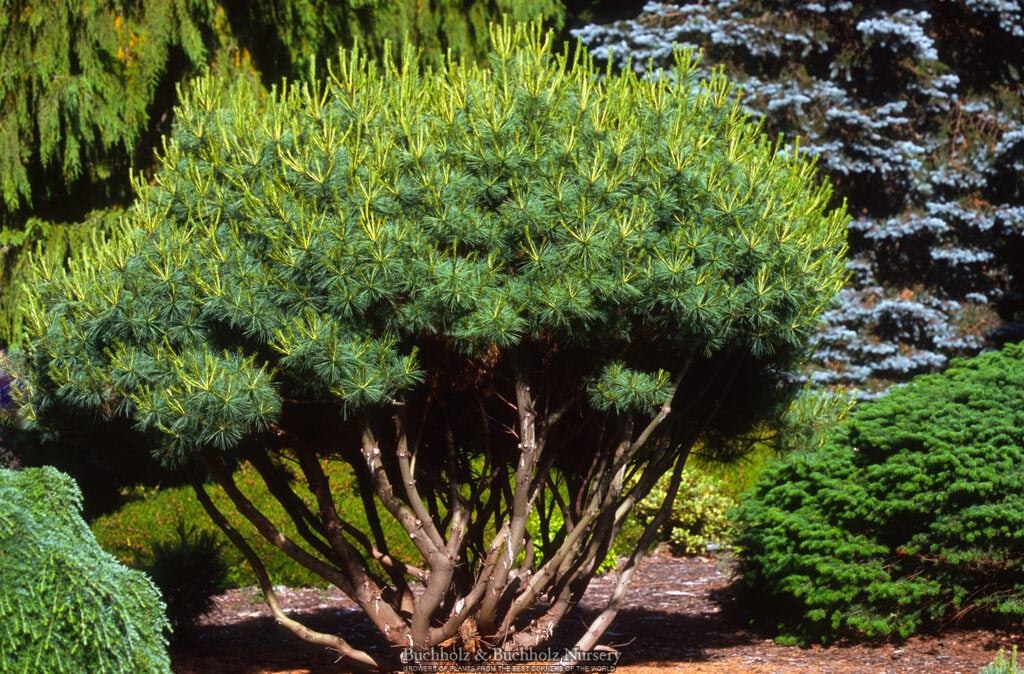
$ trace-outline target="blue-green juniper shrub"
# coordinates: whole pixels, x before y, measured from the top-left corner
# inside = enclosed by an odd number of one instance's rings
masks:
[[[452,61],[427,69],[409,48],[397,67],[344,52],[323,84],[282,87],[268,98],[226,93],[208,78],[185,95],[153,185],[144,185],[123,229],[95,262],[41,270],[31,317],[33,334],[18,365],[25,416],[45,426],[72,409],[132,422],[164,463],[192,469],[197,499],[252,565],[277,620],[302,638],[335,649],[354,665],[393,668],[397,663],[302,625],[283,611],[259,557],[208,497],[202,482],[212,476],[259,535],[354,599],[395,649],[461,645],[515,649],[542,644],[585,590],[629,513],[664,473],[671,473],[665,502],[620,570],[614,595],[575,645],[588,651],[611,622],[638,562],[669,511],[690,447],[733,448],[779,419],[800,387],[790,375],[806,353],[811,334],[845,279],[845,211],[828,208],[830,189],[815,182],[813,162],[782,150],[747,122],[723,78],[698,83],[691,53],[679,52],[672,77],[600,76],[588,58],[552,54],[551,40],[535,26],[495,27],[488,65]],[[249,460],[295,522],[296,536],[285,536],[235,487],[229,462]],[[355,527],[339,506],[322,465],[341,460],[353,467],[368,527]],[[376,511],[379,502],[423,561],[398,557]],[[534,507],[561,511],[561,526],[544,528],[537,543],[526,527]],[[301,481],[314,497],[304,501],[293,487]],[[551,600],[539,614],[529,611],[546,594]],[[424,593],[413,595],[411,580],[424,582]]]

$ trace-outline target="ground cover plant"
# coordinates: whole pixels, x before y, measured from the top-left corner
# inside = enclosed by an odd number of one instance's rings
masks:
[[[1024,72],[1024,6],[1019,2],[945,0],[887,5],[867,2],[781,2],[769,0],[717,0],[713,2],[648,2],[628,20],[580,27],[572,32],[598,57],[622,68],[630,58],[633,68],[671,64],[672,42],[704,49],[704,72],[720,67],[743,88],[739,96],[751,114],[763,119],[768,134],[781,134],[821,160],[818,164],[850,209],[851,284],[842,291],[842,304],[829,312],[808,375],[818,384],[859,389],[861,401],[915,375],[944,370],[951,358],[967,356],[1021,337],[1021,234],[1024,223],[1024,108],[1020,94]]]
[[[820,451],[800,454],[767,470],[739,513],[741,569],[745,580],[784,632],[804,640],[853,637],[905,637],[922,629],[950,624],[1019,622],[1024,615],[1024,494],[1020,487],[1024,471],[1023,413],[1020,400],[1024,386],[1024,347],[1017,345],[967,361],[959,361],[943,374],[923,376],[872,403],[860,405],[849,421],[833,434]]]
[[[673,78],[622,76],[601,80],[589,60],[556,56],[539,26],[496,26],[488,66],[455,61],[427,70],[408,49],[397,67],[345,53],[325,84],[282,88],[268,99],[225,91],[203,79],[185,99],[153,185],[144,187],[123,230],[94,264],[41,269],[32,314],[32,338],[17,363],[23,415],[57,432],[75,410],[134,425],[164,463],[192,470],[196,497],[252,566],[277,621],[308,641],[334,648],[359,667],[394,667],[397,662],[301,624],[282,611],[261,558],[209,497],[203,481],[208,474],[261,537],[353,598],[395,649],[446,646],[516,649],[543,643],[586,588],[629,513],[664,473],[671,473],[665,502],[625,561],[607,605],[575,643],[579,650],[591,650],[617,611],[638,562],[669,512],[690,447],[734,452],[783,415],[799,388],[790,375],[804,355],[817,320],[844,281],[845,211],[828,209],[830,189],[813,181],[814,165],[763,138],[730,97],[725,79],[695,83],[691,56],[680,51]],[[234,460],[250,461],[299,533],[288,537],[240,491],[230,471]],[[369,530],[355,528],[339,506],[322,461],[344,461],[354,470]],[[424,564],[399,558],[376,513],[379,502],[415,546]],[[561,512],[563,525],[535,543],[526,530],[532,509]],[[316,499],[305,504],[288,479],[294,470]],[[551,599],[537,615],[529,613],[543,595]],[[414,596],[409,581],[421,580],[426,591]]]
[[[0,468],[0,671],[23,674],[39,672],[170,673],[170,665],[163,630],[167,623],[157,590],[142,572],[126,568],[98,546],[81,516],[81,494],[71,477],[47,467],[13,471]]]

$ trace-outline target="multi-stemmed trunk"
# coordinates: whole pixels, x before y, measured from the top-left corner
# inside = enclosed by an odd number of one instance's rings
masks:
[[[331,634],[316,632],[286,615],[275,594],[271,578],[249,544],[214,505],[197,478],[193,483],[202,505],[251,564],[276,620],[304,640],[334,648],[354,665],[385,670],[400,666],[398,651],[446,648],[519,650],[542,645],[584,593],[628,515],[662,475],[672,472],[667,498],[656,516],[647,523],[634,551],[619,565],[616,585],[605,606],[568,654],[591,650],[615,616],[635,569],[668,515],[690,447],[713,417],[733,377],[720,381],[709,403],[707,386],[683,405],[675,396],[692,363],[691,357],[676,372],[668,398],[650,420],[609,414],[593,422],[604,424],[585,470],[570,476],[558,469],[561,449],[550,441],[560,421],[580,403],[578,392],[552,407],[546,393],[541,404],[526,368],[512,368],[514,401],[504,399],[510,420],[502,436],[515,447],[500,460],[494,447],[483,448],[484,467],[475,475],[459,452],[454,428],[445,428],[445,481],[416,470],[422,436],[411,438],[405,403],[394,402],[389,415],[362,415],[343,426],[359,431],[359,461],[350,462],[364,491],[361,501],[371,530],[363,532],[339,514],[332,488],[321,464],[328,453],[312,448],[301,433],[275,427],[283,456],[295,461],[316,503],[312,508],[292,489],[281,463],[263,450],[246,455],[290,517],[301,540],[291,540],[240,492],[221,456],[202,453],[201,463],[259,534],[304,567],[336,586],[357,603],[394,648],[393,655],[375,655]],[[401,560],[393,553],[377,511],[378,502],[414,544],[421,560]],[[665,430],[684,413],[700,407],[703,419],[690,422],[685,438]],[[536,541],[527,528],[531,512],[540,505],[547,519]],[[557,508],[564,526],[551,526],[552,509]]]

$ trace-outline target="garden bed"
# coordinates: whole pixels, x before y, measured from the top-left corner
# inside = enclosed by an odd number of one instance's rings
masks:
[[[659,554],[645,561],[636,574],[621,612],[600,642],[618,648],[622,653],[619,670],[623,674],[663,674],[667,672],[761,673],[810,672],[830,673],[899,672],[934,672],[973,674],[992,660],[998,648],[1024,643],[1024,631],[958,630],[916,637],[900,644],[841,644],[829,647],[802,648],[775,644],[770,635],[749,626],[744,609],[729,589],[733,566],[728,557],[677,558]],[[345,671],[328,651],[302,642],[277,625],[254,589],[241,589],[217,597],[215,610],[203,619],[192,642],[175,647],[171,655],[176,674],[230,673],[235,674],[322,674]],[[379,653],[387,648],[358,609],[337,590],[282,589],[281,600],[286,609],[316,629],[335,630],[358,646],[372,643]],[[610,593],[615,579],[608,575],[594,580],[578,611],[563,622],[567,637],[579,633]]]

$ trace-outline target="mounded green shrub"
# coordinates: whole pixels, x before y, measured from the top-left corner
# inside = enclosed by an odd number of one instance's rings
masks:
[[[720,480],[698,469],[687,469],[683,471],[678,492],[673,502],[672,509],[664,525],[662,538],[670,543],[674,551],[685,554],[697,554],[705,551],[709,543],[723,543],[730,535],[730,522],[726,512],[736,505],[735,501],[723,491],[723,484]],[[657,482],[649,495],[638,504],[633,516],[646,523],[654,518],[665,498],[669,484],[669,475],[665,475]]]
[[[100,548],[81,517],[81,494],[72,478],[50,467],[13,471],[0,469],[0,671],[34,673],[170,672],[164,629],[167,624],[156,588],[143,573],[122,566]]]
[[[769,598],[758,605],[768,606],[784,631],[803,640],[814,638],[907,636],[925,627],[939,627],[955,621],[1004,622],[1024,617],[1024,359],[1024,346],[1014,345],[969,361],[957,361],[945,374],[922,377],[878,401],[864,405],[831,435],[820,451],[804,453],[768,469],[738,515],[746,529],[736,542],[742,547],[741,572],[752,590]]]

